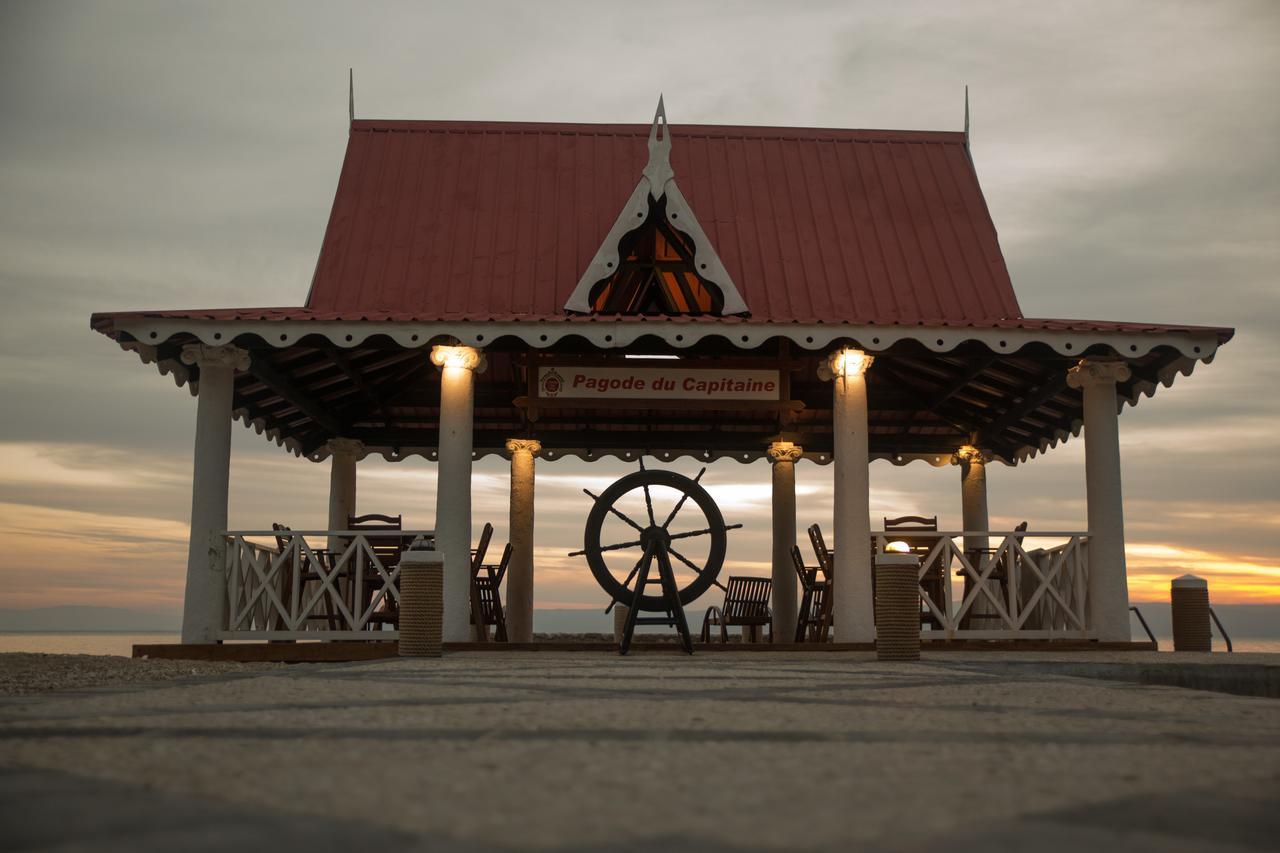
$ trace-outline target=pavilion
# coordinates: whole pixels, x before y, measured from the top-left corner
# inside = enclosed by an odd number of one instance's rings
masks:
[[[189,388],[198,405],[183,642],[312,637],[325,626],[307,622],[334,586],[283,602],[269,588],[270,562],[227,526],[230,428],[236,418],[296,456],[331,465],[330,537],[355,513],[357,460],[374,453],[394,462],[417,455],[439,463],[436,544],[445,556],[445,639],[468,638],[468,553],[473,537],[470,486],[473,459],[496,453],[511,458],[512,546],[507,602],[511,639],[530,639],[533,607],[534,458],[770,459],[774,464],[773,584],[775,627],[795,627],[796,581],[789,554],[796,539],[794,464],[801,459],[833,466],[835,639],[859,643],[874,639],[870,550],[839,544],[877,539],[868,516],[868,463],[873,459],[958,466],[966,542],[994,540],[998,559],[1022,550],[1021,538],[988,528],[984,466],[992,461],[1015,467],[1082,432],[1086,448],[1087,530],[1071,533],[1037,565],[1035,589],[1003,601],[998,628],[981,636],[1130,640],[1118,434],[1119,412],[1213,358],[1233,329],[1023,317],[976,174],[966,133],[724,126],[667,126],[662,104],[648,125],[355,120],[305,306],[93,314],[92,327]],[[335,638],[372,637],[368,613],[352,607]],[[928,601],[957,637],[956,602]],[[1061,612],[1049,619],[1027,615],[1048,605]],[[385,572],[383,596],[397,594]]]

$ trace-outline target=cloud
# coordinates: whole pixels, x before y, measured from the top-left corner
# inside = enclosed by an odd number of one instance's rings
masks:
[[[680,25],[635,28],[633,5],[622,3],[383,5],[372,10],[325,3],[180,5],[9,2],[0,9],[0,366],[0,495],[13,510],[0,534],[22,543],[23,567],[10,561],[8,595],[49,604],[99,594],[148,602],[180,596],[185,557],[173,538],[186,523],[195,400],[86,327],[91,310],[300,304],[307,289],[346,143],[346,67],[355,65],[359,116],[642,122],[662,90],[675,128],[687,122],[960,129],[962,85],[971,84],[973,155],[1026,314],[1237,325],[1241,332],[1212,364],[1125,413],[1121,421],[1127,520],[1132,542],[1176,549],[1132,554],[1134,587],[1156,595],[1168,572],[1193,565],[1227,595],[1270,595],[1262,568],[1279,563],[1280,457],[1270,451],[1270,427],[1280,416],[1280,239],[1280,50],[1280,10],[1274,3],[1088,2],[1068,6],[930,2],[773,4],[650,3],[645,15]],[[563,555],[579,546],[589,498],[634,466],[563,460],[538,465],[538,602],[593,607],[601,598],[581,561]],[[292,458],[238,425],[233,434],[231,525],[324,525],[328,468]],[[1074,441],[1025,466],[990,470],[992,525],[1081,530],[1085,516],[1082,442]],[[763,572],[769,545],[769,467],[712,464],[706,480],[730,521],[746,525],[730,537],[730,571]],[[956,470],[871,465],[872,517],[935,513],[944,527],[960,526]],[[431,527],[436,505],[434,465],[369,459],[361,464],[360,507],[404,515],[407,527]],[[476,465],[475,516],[506,536],[505,463],[490,459]],[[797,467],[799,522],[831,524],[830,467]],[[63,522],[89,531],[64,560],[36,547]],[[95,547],[114,567],[95,580]]]

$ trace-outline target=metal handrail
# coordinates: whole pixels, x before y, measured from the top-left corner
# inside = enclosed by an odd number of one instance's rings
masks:
[[[1227,650],[1229,653],[1233,651],[1232,641],[1226,631],[1211,605],[1208,612],[1216,625],[1226,644]]]
[[[1131,605],[1128,609],[1137,616],[1143,628],[1158,652],[1159,644],[1154,634],[1137,606]]]

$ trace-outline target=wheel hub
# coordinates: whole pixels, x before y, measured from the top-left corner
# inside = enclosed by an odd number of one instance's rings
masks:
[[[655,525],[648,527],[641,532],[640,539],[642,546],[645,550],[655,550],[659,548],[666,550],[670,544],[670,534],[663,528]]]

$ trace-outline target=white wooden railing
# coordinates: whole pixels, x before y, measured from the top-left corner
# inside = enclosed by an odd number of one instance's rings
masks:
[[[408,546],[434,541],[432,531],[304,531],[229,531],[225,534],[227,614],[221,640],[346,640],[369,639],[389,640],[397,638],[392,618],[399,605],[399,560],[389,556]]]
[[[922,561],[919,569],[922,609],[932,617],[921,635],[926,638],[939,634],[948,639],[1022,639],[1089,638],[1087,607],[1089,561],[1087,532],[962,531],[958,532],[880,531],[873,534],[877,553],[884,552],[889,541],[908,541]],[[983,542],[988,546],[966,551],[965,540]]]

